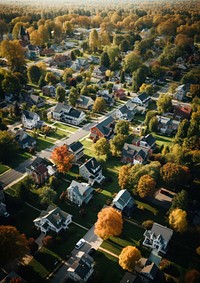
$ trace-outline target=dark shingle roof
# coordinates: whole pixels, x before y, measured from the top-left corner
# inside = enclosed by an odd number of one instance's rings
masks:
[[[92,158],[90,159],[81,166],[85,165],[85,166],[89,172],[93,175],[94,175],[101,170],[101,166],[99,162],[94,158]]]
[[[143,141],[148,142],[146,143],[150,146],[153,145],[156,141],[156,139],[150,134],[147,135],[142,138]]]
[[[33,120],[34,116],[37,115],[35,112],[31,112],[27,110],[24,110],[23,113],[27,119],[32,120]]]
[[[112,128],[111,129],[110,124],[114,123],[114,118],[111,116],[108,117],[104,120],[96,125],[96,128],[98,128],[100,132],[104,135],[108,135]]]
[[[149,98],[149,94],[148,96],[146,92],[144,92],[140,94],[139,93],[138,98],[142,101],[144,101]]]
[[[125,143],[123,148],[122,151],[122,155],[127,156],[132,158],[133,156],[138,155],[139,155],[144,159],[146,158],[148,151],[144,149],[141,148],[141,147],[134,145]]]
[[[78,142],[73,142],[73,143],[69,145],[69,149],[73,152],[75,152],[82,148],[83,148],[83,146],[81,142],[77,141]]]

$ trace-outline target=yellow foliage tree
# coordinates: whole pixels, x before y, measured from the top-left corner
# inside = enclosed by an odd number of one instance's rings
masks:
[[[141,176],[138,183],[137,192],[141,198],[143,198],[149,196],[153,196],[155,192],[156,188],[155,190],[156,183],[153,178],[149,175],[146,174],[146,175]]]
[[[124,269],[130,271],[128,272],[133,272],[134,270],[136,261],[137,261],[141,258],[141,254],[139,250],[136,247],[132,246],[126,246],[122,251],[120,255],[119,256],[119,265]]]
[[[123,221],[121,212],[111,207],[107,207],[103,209],[98,213],[98,219],[96,223],[95,224],[95,228],[94,233],[98,236],[105,240],[112,236],[117,236],[121,234],[123,226]]]
[[[181,233],[187,230],[188,225],[187,220],[187,213],[181,209],[177,208],[172,211],[169,216],[169,223],[172,228],[176,231]]]

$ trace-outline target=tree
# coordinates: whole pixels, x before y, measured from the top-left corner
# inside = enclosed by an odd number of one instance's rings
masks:
[[[42,243],[45,247],[50,248],[53,246],[54,242],[53,237],[49,235],[48,235],[44,237],[42,241]]]
[[[185,211],[187,210],[188,206],[188,195],[187,191],[183,190],[182,191],[177,193],[174,197],[169,211],[170,212],[177,208],[179,208]]]
[[[149,126],[148,127],[150,132],[157,132],[158,128],[158,118],[155,116],[153,116],[150,121],[149,124]]]
[[[16,145],[14,141],[14,138],[10,132],[4,131],[0,131],[0,162],[7,162],[11,160],[13,160],[13,157],[14,159],[17,152],[17,150]]]
[[[133,84],[133,89],[134,91],[138,91],[140,87],[145,81],[146,77],[146,73],[144,69],[141,67],[139,68],[135,71],[133,72],[132,81],[133,79],[132,86]]]
[[[152,118],[152,117],[156,116],[157,112],[154,110],[150,110],[148,111],[147,111],[144,122],[144,125],[149,126],[149,123]]]
[[[107,52],[103,52],[100,57],[100,65],[103,66],[107,67],[108,69],[110,66],[110,59]]]
[[[1,253],[0,261],[0,265],[6,264],[16,258],[22,258],[28,251],[28,243],[26,238],[24,234],[20,234],[18,230],[15,227],[11,226],[5,226],[1,225],[0,228],[0,255]]]
[[[64,88],[62,86],[58,86],[56,89],[56,100],[59,102],[63,102],[65,99],[66,92]]]
[[[111,151],[114,156],[116,156],[120,155],[125,142],[127,138],[127,136],[120,134],[116,134],[118,135],[115,135],[113,139],[112,139],[110,143]]]
[[[96,29],[94,29],[90,32],[89,37],[89,46],[93,52],[96,52],[98,49],[100,44],[99,41],[98,33],[97,33]]]
[[[187,283],[199,283],[200,281],[200,272],[195,269],[190,269],[192,270],[187,271],[185,275],[184,282]]]
[[[24,67],[25,63],[25,51],[23,47],[21,45],[18,40],[8,41],[10,40],[3,40],[1,43],[0,49],[1,53],[1,56],[6,58],[7,60],[8,65],[12,71],[19,71]]]
[[[58,82],[58,78],[57,77],[54,73],[50,72],[47,72],[45,76],[45,81],[49,84],[56,84]]]
[[[188,226],[187,219],[187,213],[181,209],[177,208],[176,207],[169,215],[169,223],[172,228],[176,231],[181,233],[187,230]]]
[[[167,94],[165,94],[161,93],[159,96],[159,97],[157,101],[157,109],[159,114],[165,113],[170,111],[172,107],[172,97]]]
[[[153,196],[155,193],[156,189],[155,188],[156,184],[155,180],[150,176],[148,175],[144,175],[142,176],[141,176],[138,183],[137,192],[141,198],[143,198],[149,196]]]
[[[2,88],[4,92],[8,93],[12,93],[15,97],[15,99],[18,99],[17,95],[21,92],[22,86],[20,83],[19,79],[13,74],[12,73],[8,73],[5,77],[3,81],[2,82]]]
[[[105,139],[107,138],[102,137],[104,138],[100,138],[94,145],[95,154],[96,152],[97,156],[106,155],[106,157],[107,157],[110,151],[110,147],[109,142]]]
[[[133,51],[132,52],[126,55],[124,60],[125,64],[125,67],[126,71],[130,72],[131,73],[139,68],[141,65],[142,64],[141,61],[140,57]]]
[[[9,30],[9,25],[8,27],[7,22],[6,24],[4,20],[0,20],[0,40],[2,40],[4,34],[8,32]]]
[[[92,111],[93,109],[93,112],[101,112],[105,110],[106,108],[106,103],[104,99],[105,98],[99,97],[97,97],[94,103],[93,107]]]
[[[135,263],[141,258],[141,254],[139,250],[134,246],[126,246],[121,252],[119,256],[119,265],[124,269],[129,271],[130,272],[134,272],[135,267]]]
[[[191,84],[190,87],[190,93],[193,98],[197,96],[198,97],[200,97],[200,84]]]
[[[121,52],[126,52],[130,49],[130,45],[128,41],[129,40],[124,40],[126,39],[122,40],[119,47],[120,47]]]
[[[178,130],[175,136],[175,141],[179,142],[178,141],[183,139],[187,137],[187,135],[189,127],[189,121],[186,119],[185,119],[181,121],[178,127]]]
[[[129,179],[131,166],[129,163],[128,165],[124,165],[120,167],[118,177],[118,183],[121,189],[125,189],[127,188],[129,184]]]
[[[74,159],[74,155],[70,152],[68,147],[66,146],[68,145],[63,145],[59,147],[57,147],[55,148],[52,153],[51,157],[52,161],[56,164],[59,172],[65,173],[69,171],[72,166],[72,163]]]
[[[32,255],[33,255],[37,252],[38,248],[38,244],[36,243],[34,238],[29,238],[28,241],[28,248],[29,248]]]
[[[98,236],[105,240],[112,236],[118,236],[121,234],[123,226],[123,221],[121,212],[117,210],[112,207],[105,207],[107,208],[103,208],[98,214],[98,219],[96,223],[95,224],[95,228],[94,233]]]
[[[120,134],[123,135],[128,136],[129,134],[130,123],[127,121],[122,120],[118,122],[117,122],[115,126],[115,132],[116,134]]]
[[[56,192],[52,189],[50,187],[44,186],[38,190],[40,200],[41,204],[45,205],[49,205],[49,204],[53,203],[54,200],[56,196]]]
[[[42,72],[41,68],[40,68],[36,65],[32,65],[28,67],[27,74],[29,81],[35,84],[39,84],[38,83],[42,74]]]
[[[70,92],[68,98],[69,105],[73,106],[74,107],[75,107],[77,99],[78,99],[79,95],[79,94],[76,88],[74,87],[73,86],[70,90]]]

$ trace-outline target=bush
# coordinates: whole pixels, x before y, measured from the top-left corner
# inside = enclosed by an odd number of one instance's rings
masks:
[[[154,223],[154,221],[152,220],[147,220],[142,223],[142,227],[147,230],[150,230],[152,227]]]
[[[42,243],[45,247],[50,248],[54,245],[54,241],[52,236],[48,236],[48,235],[44,237],[42,241]]]

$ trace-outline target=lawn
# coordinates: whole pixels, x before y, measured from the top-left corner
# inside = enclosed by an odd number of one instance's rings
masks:
[[[66,125],[68,124],[64,124],[57,122],[53,125],[56,127],[67,131],[71,133],[72,133],[76,131],[77,131],[78,128],[76,128],[72,126]]]
[[[27,152],[22,150],[18,150],[16,157],[12,160],[9,161],[8,164],[11,168],[14,168],[18,166],[19,164],[32,157],[32,155],[31,154]]]
[[[5,172],[9,170],[11,168],[5,165],[0,164],[0,175]]]
[[[46,138],[40,136],[39,137],[38,136],[36,140],[37,142],[37,151],[41,151],[52,146],[53,144],[52,140],[51,140],[48,138],[44,139]]]
[[[59,140],[63,138],[68,136],[68,133],[67,132],[62,130],[58,128],[56,129],[58,130],[54,131],[47,136],[50,137],[51,137],[57,140]]]
[[[153,137],[156,139],[156,143],[159,147],[163,145],[166,146],[170,146],[172,142],[173,139],[170,137],[165,136],[154,133],[152,133]]]

